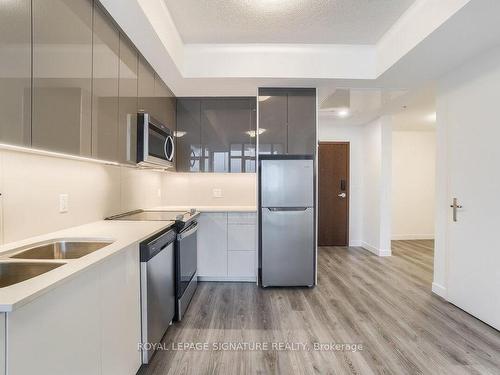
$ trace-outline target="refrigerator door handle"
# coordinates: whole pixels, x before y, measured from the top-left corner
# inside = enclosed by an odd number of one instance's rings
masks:
[[[268,207],[268,210],[273,212],[290,211],[305,211],[310,207]]]

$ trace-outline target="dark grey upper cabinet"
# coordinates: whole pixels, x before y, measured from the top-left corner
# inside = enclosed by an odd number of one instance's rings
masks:
[[[0,143],[31,146],[31,0],[17,0],[15,1],[0,1],[0,44],[1,48],[0,55]]]
[[[177,170],[195,172],[229,172],[233,173],[246,172],[255,172],[255,151],[256,119],[255,115],[256,105],[255,98],[182,98],[177,100]]]
[[[118,106],[119,84],[119,68],[120,64],[119,53],[119,32],[110,18],[106,16],[97,3],[94,6],[93,41],[93,66],[92,139],[93,156],[100,159],[118,161]]]
[[[288,154],[315,154],[316,148],[316,96],[315,89],[296,89],[288,92]]]
[[[155,104],[155,73],[153,69],[142,56],[139,57],[138,78],[138,103],[139,111],[149,112],[154,118],[158,116],[157,106]]]
[[[203,171],[201,152],[201,99],[182,98],[177,100],[177,120],[176,143],[176,155],[177,161],[176,163],[177,171],[190,172],[198,172]]]
[[[255,103],[255,98],[216,98],[201,100],[201,141],[205,172],[221,172],[226,173],[255,172],[255,124],[252,120]]]
[[[310,154],[314,155],[316,150],[316,96],[315,89],[273,88],[259,89],[259,154]]]
[[[286,154],[287,152],[287,91],[280,89],[260,89],[259,94],[259,154]]]
[[[91,116],[92,56],[92,0],[45,0],[32,2],[33,46],[32,143],[33,147],[72,154],[91,155]]]
[[[119,138],[118,145],[119,143],[119,161],[123,163],[136,164],[137,158],[136,146],[137,138],[137,126],[138,94],[137,80],[138,72],[138,53],[130,41],[124,35],[120,35],[120,50],[119,89],[119,100],[118,104],[119,110],[118,128]]]

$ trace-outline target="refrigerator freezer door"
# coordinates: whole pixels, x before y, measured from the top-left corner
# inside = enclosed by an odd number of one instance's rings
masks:
[[[314,178],[314,165],[312,160],[261,160],[261,207],[314,207],[314,202],[313,184]]]
[[[306,208],[287,209],[281,210],[277,209],[261,208],[262,220],[262,286],[312,286],[314,282],[314,208]]]

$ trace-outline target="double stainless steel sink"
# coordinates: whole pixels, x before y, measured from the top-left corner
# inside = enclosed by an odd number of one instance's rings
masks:
[[[16,249],[10,252],[0,260],[0,288],[15,284],[35,277],[50,271],[66,264],[65,260],[70,260],[80,258],[96,251],[110,245],[113,241],[55,240],[26,248]],[[14,259],[24,259],[28,261],[11,261]],[[58,262],[49,262],[46,260],[54,260]]]

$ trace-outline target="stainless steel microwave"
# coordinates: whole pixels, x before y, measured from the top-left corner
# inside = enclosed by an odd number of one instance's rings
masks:
[[[145,112],[139,112],[137,118],[138,123],[137,132],[137,164],[141,166],[160,168],[172,168],[174,159],[175,147],[172,131]]]

